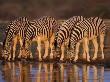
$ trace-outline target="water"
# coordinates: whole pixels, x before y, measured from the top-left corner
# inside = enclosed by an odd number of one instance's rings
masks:
[[[110,68],[105,67],[102,65],[95,65],[79,64],[62,63],[55,64],[51,63],[40,63],[34,62],[30,63],[22,62],[9,62],[3,65],[0,65],[0,82],[110,82]]]

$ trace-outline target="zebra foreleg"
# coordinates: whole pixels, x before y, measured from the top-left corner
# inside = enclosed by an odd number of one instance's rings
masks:
[[[88,38],[84,38],[84,45],[85,49],[84,47],[85,51],[84,49],[85,53],[86,51],[87,61],[90,62],[89,49],[88,47],[89,43],[89,39]]]
[[[37,42],[38,43],[38,47],[37,47],[39,54],[39,61],[42,61],[41,54],[41,38],[39,36]]]
[[[94,50],[95,50],[92,60],[96,60],[97,59],[98,47],[97,38],[94,38],[92,41],[94,46]]]
[[[51,52],[50,55],[50,59],[53,59],[53,45],[55,36],[54,34],[51,38],[50,43]]]
[[[83,51],[82,58],[85,59],[86,59],[86,54],[84,41],[83,39]]]
[[[48,39],[47,41],[44,42],[45,46],[45,55],[44,53],[43,59],[45,59],[48,55],[49,43]]]
[[[64,59],[64,43],[62,43],[61,50],[62,54],[61,52],[61,56],[60,61],[63,61]]]
[[[76,44],[75,55],[74,61],[75,63],[78,59],[78,56],[80,43],[79,42]]]
[[[16,59],[15,58],[16,46],[17,42],[17,38],[16,36],[13,40],[13,53],[12,60]]]
[[[18,56],[18,58],[21,58],[22,54],[24,55],[24,53],[22,53],[22,48],[23,44],[21,38],[20,40],[20,52]]]

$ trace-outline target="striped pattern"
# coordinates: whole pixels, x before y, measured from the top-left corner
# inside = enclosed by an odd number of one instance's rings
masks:
[[[52,51],[54,39],[56,30],[57,30],[58,26],[58,24],[56,20],[52,17],[48,16],[45,16],[37,20],[30,21],[29,27],[26,31],[25,38],[24,46],[25,48],[25,52],[27,56],[31,53],[30,49],[29,48],[30,45],[33,40],[37,41],[38,45],[37,50],[38,48],[39,54],[39,60],[41,61],[42,60],[41,55],[41,41],[44,41],[45,47],[45,53],[43,57],[45,59],[48,55],[49,41],[50,38],[50,47],[51,49],[50,58],[53,58],[53,54]]]
[[[3,43],[3,53],[2,57],[6,59],[10,60],[11,56],[11,47],[13,44],[13,53],[12,57],[13,61],[15,57],[16,46],[18,38],[20,42],[20,46],[22,46],[24,37],[24,31],[27,27],[27,25],[29,21],[26,17],[21,17],[15,20],[10,22],[7,27],[6,32],[6,37]],[[20,54],[19,57],[21,56]]]
[[[56,50],[60,50],[61,48],[61,54],[62,52],[60,60],[63,61],[64,57],[64,45],[66,44],[67,46],[68,43],[71,31],[71,30],[75,25],[76,24],[80,22],[80,21],[84,21],[85,18],[82,16],[73,16],[73,17],[63,22],[63,23],[58,30],[58,32],[56,34],[55,39],[55,43],[54,43],[56,55],[57,55],[60,53]],[[57,52],[58,52],[58,53],[57,53]]]
[[[95,50],[94,55],[92,59],[95,60],[97,58],[98,46],[97,40],[97,36],[100,36],[100,45],[102,53],[102,58],[104,58],[103,47],[104,47],[103,42],[104,44],[104,36],[106,27],[103,20],[101,18],[97,17],[90,17],[90,18],[85,20],[74,26],[74,29],[73,27],[71,33],[69,43],[70,48],[72,48],[72,51],[69,51],[71,56],[75,55],[74,61],[76,61],[78,58],[79,46],[81,41],[83,41],[84,46],[83,47],[85,52],[84,52],[83,56],[86,57],[87,54],[87,61],[90,61],[89,52],[88,43],[89,45],[89,40],[93,40],[92,41],[94,45]]]

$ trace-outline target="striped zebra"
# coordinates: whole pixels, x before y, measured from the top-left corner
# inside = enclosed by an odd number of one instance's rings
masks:
[[[31,44],[32,41],[36,41],[38,43],[38,47],[37,48],[39,52],[39,61],[42,61],[41,52],[41,41],[43,41],[45,45],[45,55],[44,53],[43,59],[45,59],[48,55],[49,41],[50,39],[50,49],[51,47],[50,59],[53,59],[53,53],[52,48],[53,50],[53,45],[55,34],[56,29],[57,31],[58,26],[59,26],[57,22],[53,17],[47,16],[42,16],[44,17],[40,18],[37,20],[30,21],[30,23],[27,30],[25,30],[26,35],[25,33],[24,47],[25,49],[25,54],[28,56],[31,52],[29,48]]]
[[[3,58],[9,60],[10,62],[11,56],[13,61],[15,59],[15,55],[17,40],[19,40],[20,44],[20,53],[18,57],[20,58],[21,56],[21,47],[23,44],[24,35],[24,31],[27,27],[27,25],[29,21],[26,17],[21,17],[17,19],[10,22],[7,27],[5,33],[6,33],[6,37],[3,43],[3,50],[2,54],[3,52],[2,56]],[[12,53],[13,51],[12,57],[11,54],[11,49],[12,45],[13,47]]]
[[[103,50],[104,46],[104,38],[106,27],[103,20],[101,18],[97,17],[91,17],[83,21],[78,24],[75,25],[74,28],[73,27],[70,35],[69,45],[70,49],[68,52],[69,52],[69,56],[70,54],[73,58],[73,55],[75,55],[74,61],[76,62],[78,58],[79,48],[80,43],[83,42],[83,47],[84,51],[83,56],[85,59],[87,56],[87,61],[90,61],[89,50],[88,46],[89,42],[89,40],[92,40],[93,44],[95,49],[94,54],[92,58],[92,60],[96,60],[97,58],[98,47],[97,38],[99,35],[100,39],[100,44],[102,59],[104,59],[104,54]]]
[[[74,16],[69,19],[63,22],[62,25],[61,24],[55,36],[55,40],[54,45],[55,49],[55,53],[57,56],[61,53],[61,57],[60,60],[63,61],[64,57],[64,45],[68,45],[69,41],[69,37],[70,37],[71,30],[74,26],[76,24],[80,21],[84,21],[85,18],[82,16]],[[60,53],[59,50],[61,51]]]

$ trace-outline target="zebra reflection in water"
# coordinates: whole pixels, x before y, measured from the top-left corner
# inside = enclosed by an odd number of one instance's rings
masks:
[[[89,65],[85,64],[80,65],[74,64],[73,65],[67,64],[62,63],[62,64],[44,63],[27,63],[19,62],[13,63],[9,62],[1,66],[0,76],[2,76],[1,81],[4,82],[74,82],[72,81],[78,82],[82,81],[83,82],[88,82],[92,80],[94,82],[100,81],[101,82],[105,82],[103,81],[104,79],[104,66]]]

